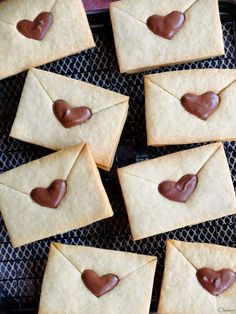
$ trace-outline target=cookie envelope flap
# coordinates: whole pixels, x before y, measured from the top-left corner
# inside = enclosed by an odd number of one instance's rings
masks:
[[[179,1],[143,0],[138,1],[132,0],[130,1],[119,1],[110,4],[110,8],[113,30],[115,34],[115,41],[121,73],[126,72],[130,73],[147,69],[152,68],[157,64],[162,65],[179,62],[181,60],[188,60],[191,55],[191,60],[198,59],[200,55],[203,58],[202,50],[204,49],[204,56],[220,55],[224,54],[224,46],[219,15],[218,0],[190,0],[186,1],[182,0]],[[149,16],[156,15],[166,15],[173,11],[179,11],[185,14],[185,22],[184,26],[178,34],[171,40],[167,40],[152,33],[146,25],[146,21]],[[203,40],[199,43],[199,28],[196,28],[196,21],[198,21],[200,12],[207,17],[201,20],[201,29],[207,29],[210,35],[206,44]],[[175,51],[174,55],[169,51]],[[209,19],[213,22],[208,24]],[[137,55],[133,56],[135,50]],[[140,64],[143,66],[140,70]]]
[[[213,91],[217,94],[219,94],[223,91],[226,91],[232,84],[236,82],[236,69],[196,69],[194,70],[186,70],[147,75],[145,77],[145,85],[151,85],[147,87],[149,88],[153,87],[153,93],[155,89],[155,85],[171,96],[172,96],[180,100],[183,95],[187,93],[203,94],[207,91]]]
[[[134,178],[134,179],[146,181],[147,183],[154,184],[158,184],[164,180],[177,179],[186,174],[196,174],[208,163],[218,150],[223,149],[223,145],[220,143],[211,144],[202,146],[195,148],[182,151],[176,153],[170,154],[149,160],[137,163],[118,169],[118,173],[120,178],[124,177],[128,178],[129,176]]]
[[[83,50],[94,47],[95,45],[84,8],[81,0],[42,0],[38,1],[30,0],[11,0],[0,2],[0,36],[3,42],[0,48],[0,54],[3,58],[0,64],[0,79],[4,78],[23,71],[33,66],[38,66],[38,65],[80,52]],[[51,26],[45,37],[42,41],[34,40],[24,37],[16,28],[17,23],[22,20],[28,20],[33,21],[38,14],[45,11],[51,13],[53,17],[53,21]]]
[[[21,19],[31,20],[31,21],[41,12],[50,12],[53,7],[55,3],[56,5],[57,0],[41,0],[36,2],[31,0],[23,0],[19,1],[11,0],[7,2],[3,1],[0,5],[1,6],[0,15],[0,24],[1,22],[8,23],[14,25],[16,25],[18,21],[23,20]],[[9,4],[10,1],[10,6]]]
[[[173,293],[174,281],[178,287],[179,295],[183,305],[186,305],[186,314],[188,309],[191,309],[192,304],[187,299],[187,295],[189,298],[189,294],[194,295],[198,300],[194,313],[211,313],[216,314],[220,312],[220,309],[234,309],[236,306],[235,296],[236,290],[236,283],[221,294],[216,297],[207,292],[198,282],[196,275],[197,270],[206,267],[216,271],[223,269],[229,269],[236,272],[236,249],[213,244],[201,243],[191,243],[174,240],[168,240],[165,267],[165,272],[163,280],[163,292],[161,292],[161,300],[159,306],[160,313],[166,313],[162,308],[164,305],[166,296],[169,299],[168,303],[172,305],[174,310],[174,299],[177,301],[171,294]],[[187,269],[192,269],[188,276]],[[186,294],[186,289],[188,289],[188,294]],[[166,285],[169,285],[169,291]],[[169,302],[171,298],[173,302]],[[199,312],[196,310],[198,306]],[[175,308],[178,308],[177,303]]]
[[[97,86],[89,83],[74,79],[50,72],[33,68],[29,70],[34,76],[38,81],[41,86],[45,91],[50,99],[54,102],[58,99],[63,99],[68,101],[72,105],[76,106],[80,106],[87,105],[91,110],[93,114],[95,114],[101,111],[128,101],[129,97],[120,94]]]
[[[0,185],[4,185],[10,188],[23,193],[29,194],[33,187],[40,186],[48,186],[55,178],[59,178],[65,181],[78,158],[85,145],[86,144],[80,144],[60,151],[22,165],[18,167],[5,172],[0,174]]]
[[[231,178],[223,146],[222,144],[216,143],[168,155],[151,160],[142,162],[119,169],[118,174],[127,209],[133,237],[135,240],[181,227],[194,224],[228,215],[235,213],[236,207],[235,195]],[[189,200],[185,203],[181,203],[173,202],[162,196],[158,191],[158,185],[162,182],[168,180],[177,181],[186,174],[194,174],[198,176],[198,183],[196,188]],[[142,222],[145,216],[145,223]]]
[[[30,142],[37,142],[37,144],[54,149],[58,149],[81,142],[88,142],[97,164],[109,169],[113,160],[123,126],[127,116],[129,97],[98,87],[94,85],[52,73],[36,69],[31,69],[28,74],[15,121],[11,131],[10,136]],[[54,115],[52,107],[53,103],[60,99],[66,101],[73,107],[84,106],[88,107],[92,112],[92,116],[87,122],[68,129],[63,127]],[[29,114],[34,118],[28,119]]]
[[[169,240],[170,245],[174,246],[197,270],[203,267],[206,267],[217,270],[219,269],[228,268],[234,270],[236,273],[236,249],[228,247],[223,246],[204,243],[191,243],[173,240]]]
[[[87,225],[98,220],[112,216],[113,214],[108,198],[102,185],[98,171],[91,154],[88,145],[84,144],[63,150],[9,171],[0,175],[0,208],[13,246],[19,246],[43,238]],[[67,188],[66,194],[57,208],[53,209],[41,206],[31,200],[30,193],[36,187],[46,187],[57,179],[61,179],[66,180]]]
[[[147,127],[148,145],[155,145],[202,142],[204,141],[234,139],[236,136],[236,128],[234,122],[236,118],[236,109],[234,100],[236,97],[236,70],[208,69],[199,70],[180,71],[155,75],[147,75],[145,78],[145,102]],[[217,109],[208,120],[204,121],[186,111],[181,104],[181,97],[188,93],[192,93],[196,95],[201,95],[209,91],[212,91],[219,96],[220,101]]]
[[[179,11],[184,12],[190,8],[194,3],[200,0],[179,0],[178,2],[174,1],[167,1],[163,2],[162,0],[139,0],[137,6],[137,1],[133,0],[127,0],[125,1],[119,1],[110,3],[110,9],[115,10],[115,9],[119,10],[140,22],[146,23],[147,18],[152,15],[156,14],[164,16],[168,14],[172,11]],[[142,7],[142,10],[139,8]]]
[[[78,246],[70,246],[57,243],[53,243],[50,250],[48,263],[46,269],[43,282],[39,314],[45,313],[50,310],[60,310],[64,305],[68,312],[75,313],[79,308],[82,313],[93,313],[95,310],[100,313],[113,313],[117,314],[122,312],[127,313],[131,313],[133,309],[138,313],[147,313],[149,308],[153,281],[156,265],[156,257],[140,255],[131,253],[121,252]],[[116,287],[108,293],[99,298],[95,297],[85,286],[82,281],[81,276],[82,272],[88,269],[94,270],[100,276],[107,274],[113,274],[119,277],[120,281]],[[124,306],[124,302],[127,298],[127,291],[129,291],[129,302]],[[60,286],[60,292],[57,290]]]
[[[120,279],[124,278],[133,272],[138,270],[148,264],[153,262],[156,263],[156,257],[152,256],[123,252],[103,249],[99,249],[82,246],[65,245],[58,243],[53,243],[53,246],[67,259],[78,269],[80,273],[87,269],[92,269],[100,275],[108,273],[113,273],[117,275]]]

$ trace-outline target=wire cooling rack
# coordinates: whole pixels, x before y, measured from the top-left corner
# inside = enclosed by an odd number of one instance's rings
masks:
[[[113,167],[110,172],[101,171],[102,179],[114,210],[114,217],[102,221],[83,228],[30,244],[14,250],[11,245],[3,220],[0,215],[0,313],[36,313],[38,304],[43,273],[46,263],[50,241],[57,241],[68,244],[82,245],[154,255],[158,257],[158,262],[151,306],[152,310],[156,311],[163,269],[166,239],[171,238],[188,241],[213,243],[236,247],[236,221],[234,215],[224,218],[192,226],[134,242],[131,237],[128,220],[117,177],[116,168],[122,166],[192,147],[198,145],[188,145],[153,148],[146,146],[146,139],[143,84],[143,79],[145,74],[184,69],[209,68],[236,68],[236,32],[234,7],[226,4],[221,4],[221,16],[226,52],[225,56],[187,64],[161,68],[154,71],[130,75],[121,75],[118,70],[112,33],[107,13],[89,14],[90,23],[94,26],[93,30],[97,47],[93,49],[74,56],[62,59],[43,66],[42,69],[85,81],[130,96],[130,108],[127,120],[116,155]],[[9,134],[17,109],[26,74],[22,73],[16,76],[0,81],[0,172],[6,171],[48,154],[50,150],[10,138]],[[236,142],[227,142],[224,144],[231,171],[233,182],[236,188],[236,169],[235,164]]]

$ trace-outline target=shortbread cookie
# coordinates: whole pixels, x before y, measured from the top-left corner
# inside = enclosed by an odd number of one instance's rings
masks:
[[[127,210],[133,238],[136,240],[165,232],[189,225],[195,224],[236,213],[236,203],[234,190],[228,165],[223,146],[220,142],[172,154],[135,164],[122,168],[118,169],[119,178]]]
[[[121,73],[126,72],[130,73],[142,71],[165,65],[180,63],[203,59],[224,54],[224,44],[217,0],[180,0],[176,1],[170,0],[126,0],[110,3],[110,11],[112,24],[118,61]]]
[[[207,141],[232,140],[236,140],[236,106],[235,102],[236,94],[236,70],[208,69],[201,70],[179,71],[145,76],[145,101],[147,136],[148,145],[156,146],[161,145],[181,144],[203,142]]]
[[[116,251],[99,249],[79,246],[72,246],[56,243],[52,243],[42,285],[39,314],[62,314],[66,313],[71,314],[89,314],[94,313],[111,314],[128,314],[132,313],[141,314],[148,314],[149,310],[152,292],[153,282],[156,266],[156,257]]]
[[[236,289],[236,249],[232,248],[209,244],[199,243],[191,243],[169,240],[167,244],[165,264],[165,268],[163,277],[158,313],[163,314],[202,314],[236,313],[236,301],[235,297]]]
[[[12,243],[14,247],[20,246],[47,237],[85,226],[102,219],[112,216],[113,214],[110,204],[88,145],[82,144],[55,153],[31,162],[4,173],[0,174],[0,209]]]
[[[32,67],[47,63],[82,51],[95,46],[84,8],[81,0],[20,0],[8,0],[0,3],[0,36],[1,40],[0,55],[0,79],[16,74]]]
[[[93,155],[98,166],[106,170],[111,168],[116,150],[120,137],[127,115],[129,97],[80,81],[52,73],[36,69],[31,69],[28,74],[21,98],[17,114],[11,131],[10,136],[56,150],[84,142],[89,143]]]

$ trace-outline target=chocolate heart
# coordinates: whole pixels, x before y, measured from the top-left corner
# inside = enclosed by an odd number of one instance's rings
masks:
[[[199,282],[203,288],[213,295],[216,296],[220,294],[230,287],[235,281],[236,280],[236,276],[234,272],[229,269],[223,269],[219,271],[215,271],[211,269],[207,268],[203,268],[198,270],[196,275]]]
[[[185,16],[182,12],[174,11],[165,16],[153,15],[148,18],[146,22],[147,25],[150,30],[155,34],[166,39],[172,39],[179,31],[183,26],[185,21]]]
[[[62,125],[66,128],[70,128],[81,124],[85,122],[91,118],[92,114],[91,110],[87,107],[83,106],[79,107],[73,107],[69,105],[66,101],[62,100],[58,100],[54,102],[53,107],[53,111],[56,117]]]
[[[165,181],[159,184],[158,189],[159,193],[166,198],[173,201],[184,203],[186,202],[194,191],[197,185],[198,181],[198,179],[196,175],[191,174],[187,174],[180,178],[177,182],[169,181]]]
[[[44,207],[55,208],[57,208],[66,193],[67,188],[66,183],[66,181],[58,179],[52,182],[48,188],[41,188],[37,187],[31,191],[30,195],[33,201]]]
[[[28,38],[41,41],[45,36],[49,29],[51,25],[53,20],[53,15],[49,12],[42,12],[37,16],[33,22],[26,20],[22,20],[17,23],[17,30],[23,35]]]
[[[107,293],[113,289],[119,282],[119,278],[115,275],[111,274],[107,274],[102,276],[98,276],[94,271],[90,270],[86,270],[82,273],[81,277],[85,286],[96,296],[99,297]]]
[[[213,92],[209,91],[199,96],[194,94],[188,93],[183,96],[182,95],[181,102],[182,106],[186,109],[185,110],[201,119],[202,120],[206,120],[217,110],[219,103],[219,96]]]

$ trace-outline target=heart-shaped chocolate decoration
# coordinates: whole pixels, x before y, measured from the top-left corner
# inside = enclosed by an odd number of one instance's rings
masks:
[[[201,119],[202,120],[206,120],[217,110],[219,103],[220,100],[218,95],[211,91],[209,91],[201,95],[197,95],[189,93],[185,94],[181,99],[181,103],[185,110]]]
[[[173,201],[184,203],[186,202],[194,191],[197,185],[198,181],[198,179],[196,175],[191,174],[187,174],[180,178],[177,182],[169,181],[165,181],[159,184],[158,189],[159,193],[166,198]]]
[[[215,271],[211,269],[207,268],[203,268],[198,270],[196,275],[199,282],[203,288],[213,295],[216,296],[220,294],[230,287],[235,281],[236,279],[236,274],[232,271],[229,269],[223,269],[219,271]]]
[[[38,187],[32,190],[30,194],[31,197],[33,201],[40,205],[44,207],[55,208],[57,208],[66,193],[67,188],[66,183],[66,181],[58,179],[53,181],[48,188],[42,188]]]
[[[34,21],[22,20],[17,23],[17,30],[23,35],[28,38],[41,41],[45,36],[49,29],[51,25],[53,20],[53,15],[49,12],[42,12],[36,17]]]
[[[99,297],[107,293],[113,289],[119,282],[119,278],[115,275],[111,274],[107,274],[102,276],[98,276],[94,271],[90,270],[86,270],[82,273],[81,277],[85,286],[97,297]]]
[[[185,21],[185,16],[182,12],[174,11],[165,16],[153,15],[148,18],[146,22],[147,25],[150,30],[155,34],[166,39],[172,39],[179,31],[183,26]]]
[[[70,128],[81,124],[85,122],[91,118],[92,114],[91,110],[87,107],[83,106],[79,107],[73,107],[69,105],[66,101],[62,100],[58,100],[54,102],[53,107],[53,111],[56,117],[62,125],[66,128]]]

